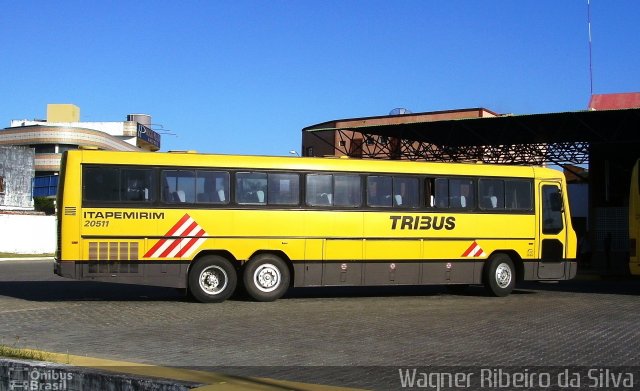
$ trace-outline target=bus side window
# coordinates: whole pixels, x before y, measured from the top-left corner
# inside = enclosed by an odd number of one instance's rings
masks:
[[[268,176],[268,200],[270,205],[298,205],[299,201],[299,174],[281,173],[270,173]]]
[[[334,196],[333,205],[347,207],[357,207],[361,205],[361,199],[362,195],[361,188],[361,179],[359,175],[334,175]]]
[[[331,206],[333,203],[333,176],[329,174],[308,174],[306,177],[306,204],[312,206]]]
[[[240,204],[259,204],[263,205],[267,203],[267,174],[258,172],[242,172],[236,174],[236,202]]]
[[[473,180],[467,179],[449,179],[449,203],[452,208],[471,209],[475,207],[474,193],[474,184]]]
[[[393,177],[393,206],[401,208],[414,208],[419,206],[419,182],[418,178],[410,177]]]
[[[196,198],[196,176],[194,171],[186,170],[162,170],[163,196],[163,201],[169,203],[194,203]]]
[[[205,179],[201,185],[201,178],[198,178],[197,185],[198,190],[196,200],[199,203],[220,203],[221,201],[218,194],[215,190],[215,180]],[[204,188],[200,192],[200,186]]]
[[[505,191],[506,195],[505,200],[507,209],[518,210],[531,210],[533,205],[532,198],[532,185],[530,181],[524,180],[505,180]]]
[[[121,171],[121,176],[123,181],[122,192],[122,201],[141,201],[146,202],[153,201],[152,187],[152,170],[146,169],[133,169],[123,168]]]
[[[83,170],[83,201],[92,201],[115,202],[120,201],[120,182],[119,184],[120,169],[112,167],[85,167]]]
[[[479,179],[479,207],[484,210],[500,209],[504,209],[505,206],[504,201],[504,180],[488,179]]]
[[[108,203],[131,202],[150,202],[154,201],[155,197],[153,175],[151,169],[140,169],[113,167],[87,167],[83,169],[83,201]]]
[[[392,207],[392,197],[391,199],[393,184],[392,176],[367,176],[367,205],[374,207]]]
[[[425,205],[427,208],[431,208],[435,206],[435,199],[434,192],[435,188],[434,179],[432,178],[426,178],[425,180],[424,191],[424,197]]]
[[[434,199],[434,204],[436,208],[449,208],[449,183],[448,179],[442,178],[438,178],[434,180],[434,185],[433,189],[435,190],[433,195]]]
[[[196,199],[196,203],[219,204],[224,204],[228,203],[229,197],[229,173],[218,171],[209,171],[200,170],[196,171],[197,176],[196,183],[196,190],[197,194]]]

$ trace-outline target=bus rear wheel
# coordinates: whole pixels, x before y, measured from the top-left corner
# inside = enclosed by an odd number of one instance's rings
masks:
[[[496,254],[491,256],[485,265],[484,272],[484,284],[488,293],[493,296],[502,297],[509,295],[515,287],[516,276],[513,262],[507,254]]]
[[[213,255],[209,255],[199,259],[191,269],[189,273],[189,291],[196,300],[204,303],[221,302],[230,297],[236,289],[237,281],[237,275],[234,266],[224,257]]]
[[[271,254],[260,254],[250,260],[245,266],[243,276],[243,280],[246,291],[255,300],[264,302],[277,300],[286,292],[289,286],[290,278],[290,274],[288,266],[282,259],[275,255]]]

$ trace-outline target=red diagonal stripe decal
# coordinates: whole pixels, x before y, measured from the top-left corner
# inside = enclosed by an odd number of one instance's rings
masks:
[[[166,257],[177,247],[180,242],[184,240],[185,239],[178,239],[173,241],[165,250],[159,257],[162,258]],[[197,224],[194,220],[187,229],[183,231],[183,235],[187,234],[197,226]]]
[[[199,239],[199,238],[203,236],[205,232],[203,229],[200,229],[196,235],[195,233],[195,237],[190,240],[189,241],[176,255],[176,257],[182,257]]]
[[[181,225],[185,223],[190,217],[187,213],[163,236],[168,237],[166,236],[171,236],[179,229]],[[150,256],[156,251],[165,243],[166,239],[163,238],[156,243],[144,256],[144,257],[148,257]]]
[[[462,257],[466,257],[479,245],[474,241],[471,245],[462,255]]]

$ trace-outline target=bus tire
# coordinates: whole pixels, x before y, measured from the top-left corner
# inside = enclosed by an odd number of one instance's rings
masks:
[[[189,272],[189,292],[197,301],[205,303],[221,302],[227,299],[234,293],[237,283],[237,274],[235,268],[226,258],[215,255],[209,255],[198,259]]]
[[[260,254],[250,260],[245,266],[243,276],[243,281],[246,291],[251,297],[257,301],[265,302],[277,300],[287,291],[290,281],[290,272],[286,263],[279,257],[272,254]]]
[[[488,293],[493,296],[502,297],[509,295],[515,287],[516,277],[514,264],[510,257],[506,254],[499,253],[491,256],[485,265],[484,270],[484,285]]]

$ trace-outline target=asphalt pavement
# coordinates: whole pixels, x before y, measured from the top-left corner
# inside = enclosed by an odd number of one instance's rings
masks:
[[[191,301],[175,289],[68,280],[53,275],[53,260],[24,260],[0,262],[0,332],[2,343],[74,355],[182,368],[222,371],[226,373],[374,389],[400,388],[398,371],[407,368],[527,368],[637,368],[640,356],[640,281],[631,279],[584,279],[554,283],[529,283],[519,286],[508,298],[487,297],[481,287],[472,287],[463,294],[450,294],[445,287],[309,288],[291,290],[283,299],[270,303],[256,303],[241,295],[219,304],[199,304]]]

